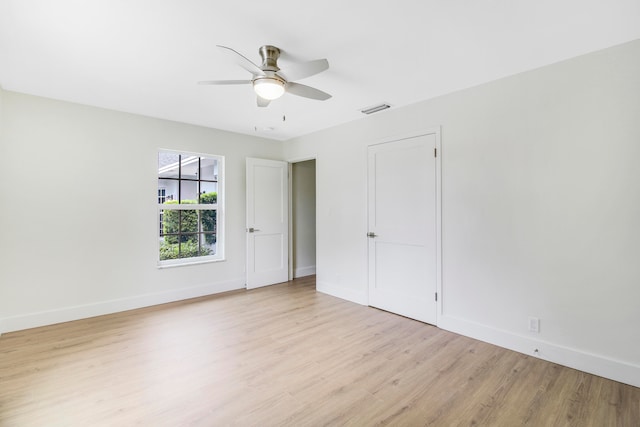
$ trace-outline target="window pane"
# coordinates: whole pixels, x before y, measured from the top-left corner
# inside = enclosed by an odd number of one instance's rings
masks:
[[[180,244],[179,253],[179,258],[188,258],[209,255],[204,251],[200,251],[198,241],[195,235],[196,239],[192,239],[187,241]]]
[[[159,204],[174,200],[178,201],[177,200],[178,189],[178,185],[179,181],[170,179],[158,179],[158,202]]]
[[[180,195],[180,203],[197,203],[198,199],[198,181],[186,181],[180,180],[180,187],[181,190]]]
[[[215,234],[203,234],[201,238],[201,256],[206,255],[216,255],[216,238]]]
[[[200,231],[205,232],[215,232],[216,230],[217,214],[217,210],[200,210]]]
[[[198,179],[199,157],[196,156],[182,155],[182,159],[181,176],[182,179]]]
[[[182,210],[180,211],[176,211],[180,213],[180,233],[184,235],[191,233],[198,233],[198,210]],[[183,236],[185,240],[186,238],[193,240],[194,236],[190,235],[191,236]]]
[[[200,202],[202,204],[213,204],[217,203],[217,183],[201,182],[200,191],[201,189]]]
[[[208,250],[209,250],[211,255],[216,254],[216,246],[217,238],[216,234],[217,230],[217,210],[200,210],[200,231],[202,232],[201,245]]]
[[[178,233],[178,228],[176,224],[179,224],[179,211],[174,211],[160,210],[159,216],[160,224],[159,243],[160,241],[160,260],[174,259],[178,258],[178,241],[179,237],[168,233]]]
[[[179,178],[179,154],[173,153],[164,152],[160,152],[158,158],[158,176],[162,178]]]
[[[171,243],[177,243],[180,230],[180,211],[174,210],[161,210],[160,214],[162,229],[162,234],[164,237],[164,241]]]
[[[202,157],[200,161],[201,161],[201,175],[200,179],[204,180],[213,181],[218,181],[218,163],[217,159]]]

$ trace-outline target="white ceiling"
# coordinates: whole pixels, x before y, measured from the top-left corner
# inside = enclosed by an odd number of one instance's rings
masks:
[[[364,117],[359,109],[386,101],[395,108],[600,49],[640,38],[640,0],[324,0],[315,2],[296,0],[246,1],[192,0],[0,0],[0,86],[8,90],[276,139],[284,140]],[[270,43],[283,50],[279,64],[285,73],[287,64],[327,57],[331,69],[301,81],[334,95],[329,101],[314,101],[286,94],[267,108],[257,108],[251,86],[202,86],[195,83],[205,79],[248,79],[251,75],[219,54],[214,45],[227,45],[259,64],[258,47]]]

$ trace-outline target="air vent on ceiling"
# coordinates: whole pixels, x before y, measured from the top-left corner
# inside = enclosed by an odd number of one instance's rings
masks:
[[[361,112],[368,115],[371,114],[387,109],[391,107],[389,104],[384,103],[382,104],[381,104],[361,109]]]

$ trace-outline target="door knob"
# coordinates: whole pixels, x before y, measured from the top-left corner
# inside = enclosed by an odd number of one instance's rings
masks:
[[[261,231],[258,229],[256,229],[252,227],[250,229],[249,227],[247,231],[250,233],[256,232],[257,231]]]
[[[367,235],[367,237],[372,238],[374,238],[378,236],[373,232],[368,232]]]

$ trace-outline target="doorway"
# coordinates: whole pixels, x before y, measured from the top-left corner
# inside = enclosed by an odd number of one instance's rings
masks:
[[[316,159],[290,162],[290,193],[291,197],[290,210],[290,263],[289,279],[298,278],[316,274]]]

